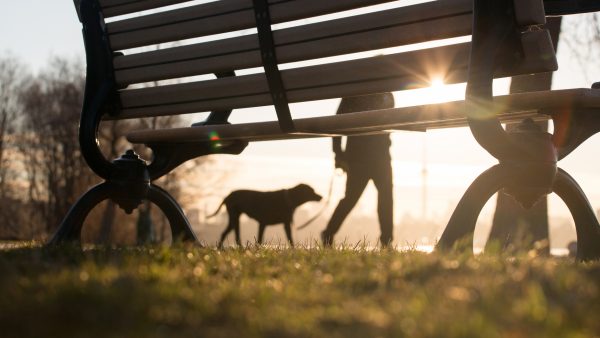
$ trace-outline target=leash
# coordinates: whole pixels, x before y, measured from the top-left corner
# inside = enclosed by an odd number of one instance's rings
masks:
[[[304,223],[295,229],[297,230],[301,230],[305,228],[313,222],[322,215],[329,205],[330,201],[331,201],[332,193],[335,177],[339,175],[343,175],[344,172],[341,170],[337,170],[337,168],[334,168],[334,171],[332,177],[331,175],[327,197],[323,206],[316,214]],[[341,172],[342,174],[339,173]]]

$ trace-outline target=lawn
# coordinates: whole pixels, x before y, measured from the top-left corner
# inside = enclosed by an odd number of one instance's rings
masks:
[[[254,247],[220,250],[190,246],[127,248],[99,248],[82,251],[78,248],[57,248],[48,250],[33,246],[0,251],[0,337],[600,337],[600,262],[578,263],[569,258],[539,257],[534,251],[513,256],[503,255],[432,254],[358,248],[327,249]]]

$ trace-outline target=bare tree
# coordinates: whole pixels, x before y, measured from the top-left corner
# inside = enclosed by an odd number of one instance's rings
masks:
[[[9,56],[0,57],[0,203],[2,203],[2,208],[0,208],[0,236],[7,238],[20,236],[21,232],[19,228],[19,212],[22,203],[19,194],[20,179],[18,173],[19,169],[17,163],[18,153],[15,148],[20,136],[16,132],[17,124],[17,120],[19,116],[19,108],[18,96],[21,89],[28,76],[24,66],[19,63],[16,59]]]
[[[51,233],[60,222],[73,202],[93,182],[93,175],[85,163],[81,155],[78,142],[78,123],[83,99],[84,73],[81,64],[58,58],[53,60],[48,68],[25,88],[20,96],[23,109],[23,133],[30,135],[29,142],[22,144],[21,150],[25,158],[25,168],[29,184],[28,199],[38,218],[31,221],[42,223],[45,234]]]
[[[588,77],[590,68],[594,68],[597,70],[600,66],[597,61],[600,57],[600,13],[590,13],[564,18],[568,28],[563,30],[562,42],[568,47],[570,53],[574,56],[574,60],[578,63],[581,69],[581,74],[589,81]]]
[[[7,192],[7,184],[6,179],[9,164],[6,157],[8,139],[14,132],[15,121],[17,117],[18,107],[17,97],[21,84],[22,79],[20,77],[19,66],[16,60],[11,58],[0,59],[0,196],[4,197]]]

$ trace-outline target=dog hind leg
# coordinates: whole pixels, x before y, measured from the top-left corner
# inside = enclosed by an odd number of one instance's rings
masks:
[[[240,230],[240,226],[239,219],[242,213],[232,208],[230,210],[228,207],[229,217],[229,225],[230,231],[233,230],[235,231],[235,240],[237,245],[241,247]]]
[[[239,238],[239,218],[241,214],[233,208],[227,206],[228,218],[228,225],[227,227],[222,234],[220,240],[219,244],[219,248],[223,248],[223,243],[228,234],[233,230],[235,230],[236,234],[236,242],[238,242]]]

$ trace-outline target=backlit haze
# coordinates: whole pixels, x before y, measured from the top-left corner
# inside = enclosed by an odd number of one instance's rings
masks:
[[[397,132],[393,134],[391,151],[394,171],[395,239],[397,245],[431,245],[441,233],[455,206],[470,183],[482,172],[497,161],[476,143],[467,128],[459,128],[417,132]],[[316,139],[253,143],[239,156],[215,155],[216,168],[226,172],[214,191],[185,208],[200,238],[213,244],[224,227],[225,217],[219,217],[206,224],[204,218],[205,213],[214,211],[225,195],[235,189],[273,190],[290,187],[302,182],[313,186],[317,192],[326,197],[331,180],[334,175],[331,141],[324,138]],[[43,68],[50,56],[63,56],[85,60],[79,23],[71,0],[1,0],[0,5],[0,53],[15,55],[34,72]],[[559,164],[579,182],[596,210],[600,209],[600,164],[597,159],[600,137],[595,135]],[[359,202],[343,226],[338,238],[348,237],[349,242],[365,239],[373,243],[379,235],[376,211],[376,191],[371,182]],[[443,84],[443,74],[430,78],[431,88],[395,93],[396,107],[463,99],[465,84],[448,86]],[[560,69],[554,76],[553,89],[588,87],[600,78],[599,67],[586,69],[586,76],[564,43],[559,43],[558,58]],[[575,238],[573,223],[566,207],[555,195],[549,199],[552,246],[562,246]],[[295,232],[294,237],[300,241],[318,237],[344,190],[344,175],[334,177],[332,199],[328,208],[320,218],[304,230]],[[304,117],[335,113],[339,100],[335,99],[290,105],[294,117]],[[231,122],[246,122],[258,115],[260,120],[275,119],[272,107],[235,110]],[[487,238],[496,199],[492,198],[482,212],[476,234],[476,242],[481,243]],[[324,204],[313,203],[301,207],[296,213],[296,224],[300,224],[319,210]],[[269,227],[266,232],[266,241],[277,242],[284,239],[283,227]],[[258,228],[252,220],[242,225],[243,240],[253,240]],[[496,80],[494,90],[496,95],[508,93],[509,79]],[[563,22],[563,30],[567,29],[578,17],[568,17]],[[413,4],[420,1],[399,1],[393,6]],[[203,116],[192,116],[186,123],[198,121]],[[191,190],[196,183],[189,182]]]

